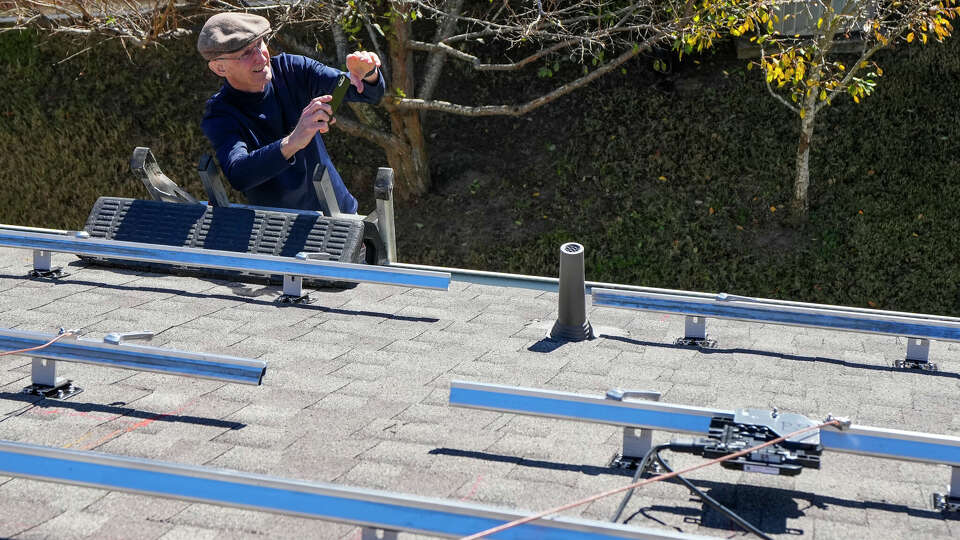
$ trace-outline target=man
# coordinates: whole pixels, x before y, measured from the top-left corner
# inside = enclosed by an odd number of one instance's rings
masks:
[[[340,71],[303,56],[284,54],[270,57],[266,42],[271,29],[268,19],[248,13],[220,13],[209,18],[200,33],[196,47],[213,72],[225,79],[222,88],[207,101],[202,126],[203,131],[212,144],[221,167],[233,187],[243,192],[252,205],[330,212],[318,198],[312,186],[314,170],[319,165],[321,171],[328,170],[341,212],[356,213],[357,202],[347,189],[329,157],[320,134],[326,133],[335,121],[329,103]],[[368,52],[353,52],[346,59],[351,85],[344,100],[377,103],[384,93],[385,85],[379,71],[380,61],[376,54]]]

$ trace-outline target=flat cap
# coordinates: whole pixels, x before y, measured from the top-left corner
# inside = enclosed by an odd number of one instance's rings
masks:
[[[246,13],[219,13],[210,17],[205,23],[198,37],[197,50],[206,60],[212,60],[222,55],[240,50],[270,32],[270,22],[265,18],[257,15]]]

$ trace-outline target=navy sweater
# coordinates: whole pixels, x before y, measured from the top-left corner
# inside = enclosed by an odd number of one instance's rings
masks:
[[[319,132],[312,141],[288,160],[281,154],[281,140],[295,128],[304,107],[315,97],[332,93],[337,79],[342,72],[303,56],[282,54],[271,58],[272,78],[263,92],[252,93],[236,90],[227,83],[207,101],[202,126],[203,131],[212,144],[221,167],[232,186],[245,194],[251,205],[330,212],[318,199],[311,184],[314,169],[317,165],[328,170],[341,212],[356,213],[358,201],[350,194],[332,163]],[[364,83],[364,92],[359,94],[351,84],[344,101],[377,103],[384,94],[385,83],[381,75],[377,83]]]

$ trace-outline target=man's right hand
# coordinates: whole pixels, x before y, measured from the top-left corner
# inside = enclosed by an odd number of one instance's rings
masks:
[[[333,98],[329,94],[312,99],[303,110],[296,126],[293,131],[281,140],[281,151],[284,158],[289,159],[298,151],[306,147],[317,133],[327,133],[330,126],[336,121],[332,114],[332,109],[329,103]]]

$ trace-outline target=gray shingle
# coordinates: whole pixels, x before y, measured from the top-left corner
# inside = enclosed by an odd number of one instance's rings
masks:
[[[72,276],[60,282],[23,280],[30,256],[0,249],[0,294],[0,324],[53,332],[62,324],[82,326],[87,337],[99,338],[107,332],[146,329],[161,332],[151,345],[260,358],[270,363],[263,387],[255,387],[67,363],[60,370],[86,389],[68,402],[47,401],[34,406],[19,393],[28,378],[30,360],[16,356],[0,358],[0,439],[213,466],[286,477],[538,510],[626,484],[630,477],[606,466],[619,448],[623,430],[617,427],[449,407],[449,381],[459,379],[600,395],[611,387],[660,390],[664,402],[728,409],[772,406],[818,419],[830,411],[869,425],[955,435],[960,431],[960,416],[955,409],[959,345],[934,342],[930,358],[941,364],[941,373],[895,371],[889,363],[904,356],[905,342],[900,338],[710,319],[707,331],[720,345],[709,351],[672,345],[683,329],[683,317],[595,307],[588,312],[598,338],[580,343],[552,343],[544,339],[557,315],[557,294],[455,283],[448,292],[362,284],[353,289],[311,291],[312,305],[277,307],[278,287],[71,266]],[[931,492],[942,491],[949,478],[949,468],[827,452],[821,469],[792,478],[746,474],[715,467],[690,473],[692,481],[740,511],[770,535],[805,538],[943,538],[960,535],[960,527],[929,509]],[[17,517],[17,522],[0,518],[0,535],[112,538],[357,538],[354,526],[104,491],[0,478],[0,515]],[[678,484],[656,483],[637,491],[625,516],[631,524],[715,536],[740,534]],[[609,497],[568,513],[607,521],[620,497]],[[700,457],[670,454],[674,466],[702,463]],[[671,434],[657,433],[654,440],[667,441]]]
[[[44,522],[19,536],[26,538],[78,538],[90,536],[104,525],[110,518],[108,516],[76,510],[68,510],[55,517]]]

